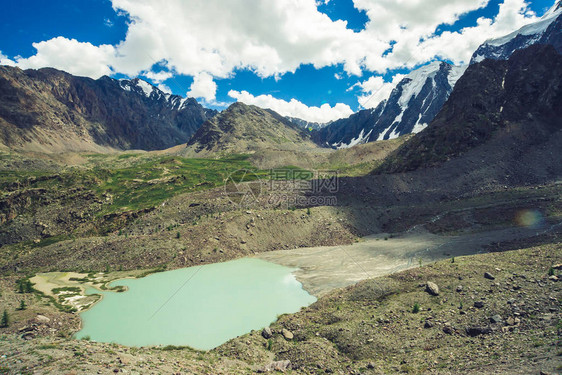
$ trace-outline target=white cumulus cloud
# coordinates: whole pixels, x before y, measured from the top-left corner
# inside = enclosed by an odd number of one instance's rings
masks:
[[[167,94],[172,94],[172,90],[166,85],[162,83],[157,86],[158,90],[159,89],[163,92]]]
[[[196,75],[190,89],[187,93],[187,95],[196,98],[201,98],[208,102],[213,102],[216,98],[217,85],[213,78],[210,74],[204,72]]]
[[[0,51],[0,65],[16,66],[16,62],[10,59]]]
[[[173,73],[167,71],[163,71],[157,72],[147,71],[149,72],[143,72],[142,75],[151,80],[154,84],[158,84],[172,77],[173,77]]]
[[[340,63],[345,64],[347,70],[355,74],[362,73],[359,65],[364,49],[382,52],[387,47],[377,42],[364,43],[362,48],[358,49],[361,36],[349,29],[344,21],[333,21],[326,15],[318,11],[316,0],[276,0],[272,1],[254,0],[166,0],[165,5],[155,0],[112,0],[114,8],[127,13],[132,20],[125,39],[118,47],[119,55],[116,64],[123,73],[134,75],[149,68],[153,64],[164,59],[180,74],[196,75],[204,71],[216,77],[227,77],[235,68],[249,68],[264,78],[294,71],[302,64],[312,64],[319,67]]]
[[[80,76],[84,76],[95,78],[112,73],[111,66],[115,51],[114,47],[110,45],[95,46],[87,42],[80,42],[74,39],[69,39],[62,37],[58,37],[49,40],[37,43],[33,43],[33,47],[37,50],[36,54],[28,58],[16,57],[16,64],[23,69],[32,68],[53,67]]]
[[[536,16],[528,7],[528,3],[524,0],[505,0],[500,5],[498,14],[493,18],[479,18],[475,26],[471,26],[453,32],[447,31],[436,36],[435,31],[440,24],[434,17],[424,16],[422,9],[418,8],[420,18],[417,23],[414,16],[406,12],[402,19],[406,20],[397,27],[389,26],[383,24],[369,25],[366,31],[374,34],[382,30],[388,34],[387,38],[393,38],[396,42],[391,52],[380,59],[373,56],[367,56],[365,62],[365,68],[372,71],[383,73],[388,69],[405,68],[411,68],[436,59],[446,59],[458,64],[467,64],[474,51],[484,42],[488,39],[502,36],[520,28],[524,25],[539,20]],[[449,14],[443,13],[443,24],[453,23],[458,17],[461,8],[453,7],[454,3],[467,3],[467,10],[488,2],[472,0],[459,1],[443,3],[443,11],[450,9]],[[375,0],[354,0],[358,3],[365,3],[365,7]],[[378,12],[374,12],[378,7],[371,8],[372,17],[378,17]]]
[[[107,45],[95,46],[89,43],[60,37],[33,44],[38,52],[32,57],[15,59],[23,67],[35,67],[50,66],[93,77],[110,73],[112,68],[117,72],[134,76],[150,71],[152,66],[159,62],[175,73],[196,76],[203,73],[220,78],[230,77],[236,69],[250,69],[263,77],[280,76],[287,72],[293,72],[303,64],[311,64],[318,68],[340,64],[348,74],[361,76],[364,70],[381,73],[398,67],[413,67],[437,58],[446,58],[455,61],[466,61],[477,46],[485,40],[508,33],[536,19],[525,0],[504,0],[496,17],[480,19],[477,25],[453,32],[436,33],[438,26],[453,24],[463,15],[486,6],[489,0],[400,0],[353,0],[355,6],[370,17],[365,29],[358,33],[348,29],[346,21],[333,21],[326,15],[317,10],[317,0],[205,0],[167,0],[164,5],[159,0],[112,0],[113,6],[118,13],[129,15],[130,21],[125,39],[116,46]],[[386,53],[393,43],[392,52]]]
[[[325,123],[342,118],[348,117],[354,112],[348,105],[341,103],[331,106],[328,104],[324,104],[319,107],[315,106],[308,106],[295,99],[288,101],[276,98],[270,95],[264,95],[254,96],[246,91],[239,91],[231,90],[228,95],[240,102],[251,105],[255,105],[259,107],[271,109],[284,116],[296,117],[311,122]]]

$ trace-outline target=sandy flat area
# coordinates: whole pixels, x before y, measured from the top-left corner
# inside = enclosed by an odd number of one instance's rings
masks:
[[[78,282],[69,280],[72,278],[82,278],[88,275],[74,272],[51,272],[49,273],[38,274],[29,280],[34,284],[33,287],[43,293],[50,296],[54,296],[51,289],[73,286],[83,288],[82,284]]]
[[[517,227],[453,236],[443,236],[432,234],[422,229],[418,229],[392,237],[386,234],[365,237],[359,242],[352,245],[304,248],[275,251],[257,254],[255,257],[278,264],[299,269],[294,272],[297,278],[308,292],[318,297],[322,296],[334,289],[349,286],[366,279],[382,276],[410,268],[419,266],[421,260],[422,264],[448,258],[475,254],[483,252],[483,246],[494,243],[522,239],[534,236],[541,232],[562,230],[560,223],[541,230]]]

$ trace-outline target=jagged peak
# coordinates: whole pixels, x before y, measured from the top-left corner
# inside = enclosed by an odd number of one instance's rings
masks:
[[[252,107],[255,107],[239,101],[237,101],[230,105],[226,110],[226,111],[241,110],[248,110]]]
[[[130,80],[128,79],[120,79],[119,82],[121,87],[130,92],[132,87],[142,90],[142,92],[146,97],[150,97],[151,94],[155,91],[160,94],[164,95],[164,93],[155,86],[146,81],[139,78],[134,78]]]
[[[437,60],[413,70],[401,80],[391,95],[397,95],[399,91],[397,90],[401,90],[399,104],[403,107],[407,106],[408,103],[412,97],[417,97],[428,79],[434,79],[437,74],[444,69],[448,69],[450,71],[454,66],[446,62],[440,61]],[[464,69],[460,74],[464,73]],[[454,86],[453,82],[452,86]]]

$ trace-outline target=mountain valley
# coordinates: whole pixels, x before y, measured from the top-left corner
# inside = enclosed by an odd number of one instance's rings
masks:
[[[325,124],[282,115],[272,110],[236,101],[221,112],[206,108],[195,99],[169,94],[141,79],[84,78],[51,68],[32,70],[0,65],[0,314],[5,311],[0,330],[0,374],[78,374],[105,373],[222,374],[282,373],[295,374],[554,374],[562,372],[562,105],[561,5],[559,1],[541,19],[502,38],[489,39],[475,51],[469,65],[457,66],[437,60],[409,72],[377,106]],[[96,311],[110,292],[113,297],[132,291],[112,282],[156,276],[175,270],[191,268],[193,274],[145,309],[157,309],[151,319],[196,277],[201,268],[241,259],[268,262],[290,273],[280,283],[293,283],[315,301],[289,313],[281,312],[269,326],[258,326],[207,351],[177,344],[132,346],[76,335],[86,325],[83,313]],[[221,297],[234,305],[238,295]],[[231,318],[235,307],[222,311]],[[233,286],[245,275],[234,276]]]

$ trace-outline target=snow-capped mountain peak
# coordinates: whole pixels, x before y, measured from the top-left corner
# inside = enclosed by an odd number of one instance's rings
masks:
[[[379,140],[392,139],[408,133],[416,133],[424,130],[437,114],[451,93],[455,84],[468,66],[453,66],[445,62],[436,61],[421,67],[411,72],[400,81],[387,99],[380,102],[376,108],[358,112],[349,118],[336,121],[315,133],[315,138],[318,143],[327,144],[335,148],[347,148],[355,145]]]
[[[139,78],[135,78],[133,79],[126,79],[114,80],[122,89],[131,93],[142,99],[142,101],[158,106],[163,106],[179,114],[184,113],[190,113],[194,111],[199,111],[200,104],[193,98],[185,97],[164,92],[157,87]],[[203,109],[203,114],[199,117],[208,119],[213,117],[217,113],[215,110]]]
[[[553,35],[562,40],[560,27],[562,11],[562,1],[559,1],[537,21],[524,26],[517,30],[505,36],[488,40],[481,45],[473,55],[471,60],[471,64],[478,63],[485,59],[507,60],[514,51],[525,48],[536,43],[557,45],[552,42]]]
[[[458,81],[469,66],[453,66],[443,62],[433,62],[410,73],[398,84],[387,99],[379,103],[376,108],[360,111],[348,118],[339,120],[314,133],[314,138],[317,143],[337,148],[344,148],[367,142],[390,139],[409,133],[417,133],[425,129],[441,109]],[[507,60],[516,51],[537,43],[551,45],[562,54],[562,0],[558,1],[541,19],[503,37],[487,40],[474,54],[470,64],[477,63],[485,59]]]
[[[131,80],[125,79],[120,79],[119,83],[122,88],[127,91],[132,91],[150,98],[153,92],[157,92],[158,96],[165,95],[161,90],[149,83],[139,78],[135,78]]]
[[[468,65],[462,65],[460,66],[452,66],[450,72],[448,76],[448,81],[451,88],[454,88],[457,82],[463,75],[468,67]]]

